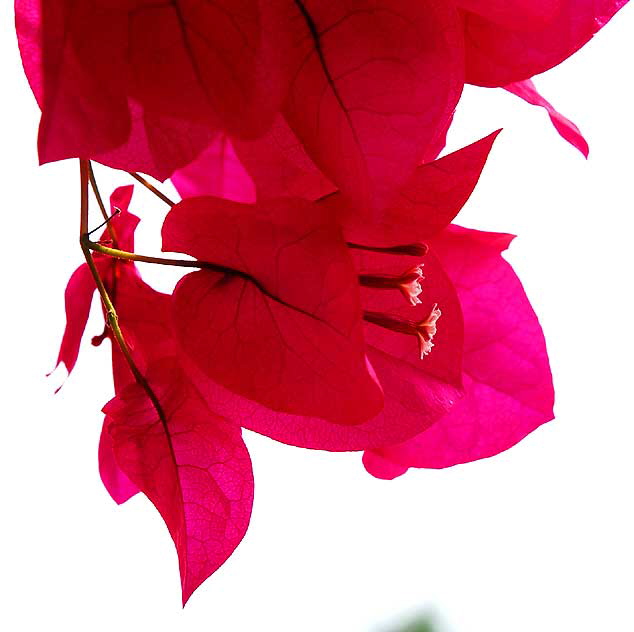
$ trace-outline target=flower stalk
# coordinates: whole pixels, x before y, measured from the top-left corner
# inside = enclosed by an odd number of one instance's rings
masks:
[[[88,227],[88,186],[90,179],[91,168],[89,161],[80,159],[81,204],[80,219],[80,245],[103,304],[106,315],[106,322],[136,381],[149,397],[162,423],[167,424],[166,416],[158,399],[148,382],[134,361],[130,348],[122,332],[115,307],[95,264],[91,250]]]
[[[128,172],[131,176],[158,197],[164,202],[172,208],[176,203],[163,193],[157,188],[139,174],[135,172]]]

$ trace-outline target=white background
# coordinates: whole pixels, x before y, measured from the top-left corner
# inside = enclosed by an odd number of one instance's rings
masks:
[[[442,471],[413,471],[390,483],[367,476],[357,454],[337,455],[290,448],[247,432],[256,477],[256,498],[250,531],[232,559],[197,591],[184,611],[181,607],[176,555],[167,531],[150,503],[140,496],[117,508],[101,486],[96,465],[101,406],[110,398],[109,349],[84,346],[77,368],[58,396],[52,395],[60,377],[44,378],[54,363],[64,324],[63,291],[68,277],[81,260],[78,244],[78,169],[74,161],[36,167],[37,108],[22,74],[12,29],[11,2],[1,8],[0,203],[2,299],[0,476],[2,511],[0,522],[0,628],[9,631],[223,631],[383,632],[413,613],[432,610],[448,632],[617,632],[634,630],[632,598],[634,560],[632,498],[634,308],[633,304],[634,192],[632,63],[634,59],[634,6],[628,6],[583,51],[536,81],[544,94],[583,129],[592,149],[588,163],[556,135],[544,112],[498,90],[467,89],[450,142],[452,150],[504,126],[482,180],[459,220],[470,226],[520,234],[509,253],[541,318],[547,336],[557,391],[556,419],[511,450],[495,458]],[[162,207],[150,195],[138,190],[131,209],[145,218],[140,240],[145,252],[155,249]],[[105,190],[127,178],[101,170]],[[87,332],[101,333],[96,309]]]

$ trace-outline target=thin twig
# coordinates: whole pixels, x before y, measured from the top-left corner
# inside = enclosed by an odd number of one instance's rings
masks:
[[[164,202],[172,208],[176,203],[164,194],[153,185],[140,175],[134,172],[128,172],[130,175],[144,186],[158,197]]]
[[[86,245],[88,249],[117,259],[145,263],[188,268],[206,269],[221,273],[234,275],[245,279],[255,284],[265,294],[278,301],[281,299],[273,296],[260,285],[259,282],[250,275],[239,270],[218,264],[201,260],[187,260],[150,256],[112,248],[96,242],[86,240]],[[360,285],[368,285],[369,283],[366,278],[370,275],[358,275]],[[400,277],[385,276],[385,278],[391,281],[400,279]]]
[[[107,211],[98,187],[91,162],[88,160],[88,173],[89,181],[102,215],[108,227],[108,231],[114,243],[117,244],[117,235],[114,226],[108,224],[111,218]]]
[[[106,313],[106,320],[121,351],[135,379],[150,399],[163,425],[167,428],[167,419],[160,403],[156,395],[134,361],[129,347],[119,325],[117,312],[96,266],[90,249],[87,229],[88,225],[88,188],[90,168],[88,161],[80,159],[81,199],[80,238],[80,245],[83,253],[96,285]]]
[[[111,248],[85,238],[82,246],[88,251],[95,251],[115,258],[138,262],[211,270],[222,274],[235,276],[251,283],[264,295],[278,303],[314,319],[321,320],[314,314],[288,302],[271,292],[256,278],[240,270],[202,260],[184,260],[147,256]],[[326,321],[322,321],[327,325],[330,326]]]
[[[240,276],[247,276],[238,270],[217,264],[198,260],[186,260],[149,256],[108,247],[96,242],[88,241],[85,243],[90,250],[118,259],[144,263],[202,269],[210,269],[222,273],[228,273]]]
[[[116,208],[114,213],[96,227],[90,230],[87,235],[89,236],[96,232],[108,224],[115,217],[121,213],[120,209]]]

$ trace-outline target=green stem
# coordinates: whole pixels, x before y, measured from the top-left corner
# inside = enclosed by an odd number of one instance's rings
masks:
[[[187,260],[173,259],[140,255],[136,253],[124,251],[104,246],[98,243],[92,242],[86,237],[83,241],[85,248],[89,251],[95,251],[105,255],[124,260],[181,267],[203,269],[211,270],[222,274],[226,274],[241,278],[251,283],[261,292],[266,296],[279,303],[301,312],[308,316],[315,317],[309,313],[288,303],[268,290],[258,279],[240,270],[209,262],[198,260]]]
[[[206,269],[226,274],[230,274],[244,278],[252,282],[268,295],[270,294],[265,291],[253,277],[239,270],[218,264],[200,260],[185,260],[169,258],[149,256],[121,250],[105,246],[99,243],[85,239],[87,249],[118,259],[153,264],[181,267],[187,268]],[[401,278],[387,276],[383,277],[390,283],[376,284],[372,285],[372,281],[376,278],[369,275],[359,275],[359,284],[370,287],[384,287],[395,288],[394,281]]]
[[[197,260],[185,260],[169,258],[149,256],[121,250],[105,246],[99,243],[86,240],[86,246],[91,250],[115,258],[131,261],[188,268],[209,269],[217,272],[234,274],[238,276],[248,276],[238,270],[209,262]]]

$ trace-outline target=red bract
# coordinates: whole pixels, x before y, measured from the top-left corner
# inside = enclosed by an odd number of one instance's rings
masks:
[[[457,16],[453,7],[429,1],[400,0],[388,3],[377,0],[338,3],[246,0],[209,4],[185,0],[159,5],[139,0],[122,0],[108,5],[54,0],[16,0],[16,24],[25,70],[42,110],[39,150],[43,162],[75,156],[94,159],[119,168],[144,171],[161,179],[192,160],[219,130],[242,138],[262,135],[282,110],[317,162],[355,199],[376,205],[411,170],[446,127],[461,91],[463,56]]]
[[[510,84],[504,87],[506,90],[525,100],[532,105],[543,107],[547,112],[555,128],[562,137],[575,147],[587,158],[589,153],[589,149],[588,144],[577,126],[571,121],[562,115],[545,99],[538,93],[536,88],[531,80],[527,80],[521,82]]]
[[[444,416],[429,429],[406,442],[366,453],[364,463],[371,473],[381,478],[394,478],[411,467],[445,467],[491,456],[511,447],[539,426],[553,418],[553,389],[546,348],[540,325],[516,275],[500,254],[510,243],[512,236],[476,231],[453,226],[429,241],[457,289],[464,317],[465,331],[463,362],[464,397]]]
[[[133,346],[135,359],[143,368],[152,360],[175,352],[169,325],[169,296],[158,293],[142,281],[134,264],[95,253],[94,259],[97,269],[119,312],[125,321],[123,327]],[[67,322],[57,363],[63,363],[70,374],[75,365],[96,287],[87,264],[82,264],[73,274],[66,289],[65,297]],[[124,186],[114,191],[110,199],[110,212],[119,214],[111,219],[109,229],[103,230],[102,241],[111,242],[113,233],[117,236],[116,246],[122,249],[132,251],[134,247],[134,232],[140,219],[128,211],[133,191],[133,186]],[[138,491],[121,470],[114,459],[106,422],[100,439],[99,452],[100,474],[106,488],[117,503],[123,503]],[[115,389],[119,391],[135,381],[118,348],[113,346],[113,372]],[[101,343],[102,337],[95,337],[95,344]]]
[[[144,171],[164,180],[174,169],[188,163],[210,142],[210,133],[223,129],[246,136],[263,132],[278,110],[287,88],[283,59],[291,33],[282,27],[287,12],[282,3],[247,0],[204,3],[182,0],[161,5],[140,0],[122,0],[112,3],[77,3],[70,0],[16,0],[16,25],[25,70],[42,111],[39,146],[42,163],[75,156],[96,159],[115,167]]]
[[[171,296],[157,292],[140,278],[134,263],[110,259],[119,268],[114,283],[106,278],[106,287],[115,305],[121,326],[135,362],[141,371],[145,371],[150,364],[166,357],[173,357],[177,351],[170,325]],[[105,418],[99,445],[99,466],[101,478],[106,488],[114,500],[120,505],[139,490],[121,470],[116,461],[113,451],[112,439],[109,430],[110,420]],[[113,343],[112,354],[115,392],[119,393],[136,381],[118,346]]]
[[[402,438],[410,437],[430,426],[452,406],[461,393],[460,367],[462,342],[462,320],[459,303],[451,284],[431,256],[424,265],[428,268],[430,280],[421,304],[416,307],[409,306],[397,288],[375,290],[383,307],[389,306],[397,316],[402,307],[406,308],[407,317],[415,323],[427,320],[436,299],[442,306],[442,319],[435,339],[439,342],[429,356],[421,359],[418,339],[413,330],[406,334],[388,332],[393,338],[391,345],[382,338],[382,328],[366,322],[364,329],[368,342],[366,351],[384,394],[383,411],[364,422],[354,425],[337,423],[315,416],[300,416],[272,410],[253,400],[224,388],[216,381],[208,379],[194,366],[188,366],[188,372],[211,407],[220,414],[239,420],[244,427],[288,444],[315,449],[335,451],[360,450],[392,443]],[[394,269],[399,274],[413,267],[420,262],[420,257],[404,256],[392,257]],[[364,303],[364,307],[376,306],[376,301]],[[389,266],[381,265],[381,273],[390,270]],[[358,407],[366,406],[362,400],[356,400]],[[340,387],[345,390],[349,383],[343,382]],[[375,335],[369,334],[371,328],[376,330]],[[354,397],[355,393],[351,388],[349,395]]]
[[[342,2],[313,1],[297,3],[304,21],[304,31],[298,33],[301,43],[284,112],[287,120],[313,160],[357,205],[378,209],[427,154],[430,147],[446,127],[462,90],[463,80],[463,49],[456,12],[451,5],[428,0],[346,0]]]
[[[256,141],[230,141],[225,137],[214,143],[192,163],[174,174],[171,180],[183,198],[211,194],[243,202],[254,202],[256,198],[301,197],[311,200],[324,198],[338,191],[317,168],[293,133],[283,120],[278,120],[266,136]],[[369,237],[377,235],[376,222],[382,227],[385,244],[395,239],[391,227],[413,205],[424,206],[429,235],[434,233],[434,226],[442,227],[447,223],[446,218],[455,216],[468,198],[479,177],[493,142],[499,132],[495,132],[480,141],[415,170],[406,183],[391,197],[386,208],[377,214],[350,204],[339,195],[324,202],[335,206],[335,214],[340,214],[362,231],[366,223],[370,220]]]
[[[192,0],[177,0],[162,5],[142,0],[126,0],[124,13],[119,17],[128,28],[128,56],[132,78],[130,93],[151,110],[184,119],[214,125],[235,134],[249,136],[261,133],[279,107],[286,90],[286,81],[282,76],[286,60],[281,56],[289,50],[291,38],[283,21],[286,17],[285,2],[278,0],[221,0],[211,3]]]
[[[67,323],[58,355],[57,366],[63,363],[68,373],[72,371],[76,363],[82,338],[88,319],[95,288],[94,280],[87,265],[83,264],[73,272],[65,291],[65,307]]]
[[[258,199],[285,196],[315,200],[338,189],[315,166],[302,144],[282,117],[278,117],[267,134],[257,141],[235,141],[236,154],[245,168],[245,176],[253,178]]]
[[[294,53],[293,79],[283,111],[286,120],[279,116],[267,134],[255,142],[235,141],[235,151],[250,173],[260,173],[259,193],[269,197],[282,194],[314,197],[334,189],[318,171],[303,170],[307,180],[297,178],[296,168],[305,160],[313,161],[361,207],[380,208],[418,163],[435,156],[448,126],[463,85],[462,69],[463,59],[457,16],[452,8],[432,2],[364,0],[360,2],[327,3],[319,2],[289,3],[290,19],[298,31],[298,46]],[[188,196],[187,182],[198,182],[198,193],[218,193],[217,178],[227,178],[231,198],[246,202],[253,199],[237,197],[230,183],[242,177],[231,155],[220,155],[215,141],[207,152],[191,167],[176,175],[175,182]],[[271,150],[276,151],[273,163]]]
[[[214,135],[206,126],[147,111],[139,104],[130,99],[129,103],[130,127],[129,135],[124,143],[110,150],[103,150],[93,155],[77,150],[78,155],[91,155],[96,161],[114,168],[129,171],[138,171],[149,174],[160,180],[165,180],[178,167],[189,164],[199,153],[205,149]],[[48,162],[54,158],[46,158],[40,149],[40,162]]]
[[[16,26],[25,70],[42,111],[39,141],[40,158],[44,162],[75,156],[94,159],[117,168],[142,171],[162,179],[189,163],[222,133],[240,139],[262,137],[276,118],[284,117],[313,161],[358,207],[380,210],[419,162],[434,158],[442,143],[465,79],[463,64],[467,61],[467,81],[478,85],[503,86],[524,80],[559,63],[580,47],[624,5],[626,0],[555,0],[502,2],[498,0],[444,0],[348,0],[341,2],[274,0],[225,0],[211,4],[187,0],[158,4],[140,0],[120,0],[110,3],[79,3],[68,0],[16,0]]]
[[[194,367],[187,368],[213,409],[221,414],[238,419],[243,426],[289,444],[328,450],[357,450],[394,443],[396,437],[410,437],[427,428],[450,409],[461,394],[462,319],[460,305],[452,284],[433,253],[424,255],[425,248],[414,244],[384,254],[351,247],[361,277],[363,310],[388,314],[415,323],[425,321],[436,303],[442,312],[434,339],[435,345],[431,353],[420,359],[419,339],[410,327],[407,333],[394,332],[373,322],[366,322],[364,329],[368,355],[384,393],[384,408],[378,415],[358,425],[342,425],[314,416],[293,415],[271,410],[205,377]],[[301,209],[310,210],[310,217],[327,209],[329,214],[342,222],[349,240],[379,248],[424,240],[442,230],[461,208],[475,186],[497,133],[438,161],[419,168],[385,213],[385,220],[369,228],[365,216],[354,213],[342,194],[330,195],[315,205],[294,203],[297,218],[301,218]],[[417,275],[409,273],[423,262],[421,303],[412,308],[410,291],[415,293]],[[258,186],[266,172],[265,168],[256,179]],[[266,205],[280,204],[280,200],[267,200]],[[210,301],[207,313],[212,313],[214,306]],[[211,248],[206,257],[214,260]]]
[[[628,0],[541,0],[533,2],[526,0],[515,0],[511,2],[501,2],[497,0],[458,0],[458,4],[466,9],[463,14],[466,55],[466,80],[470,83],[488,87],[503,86],[528,79],[557,65],[579,49],[612,18],[615,13],[626,4]]]
[[[470,145],[430,163],[420,166],[390,200],[386,207],[374,221],[366,214],[346,203],[342,196],[331,196],[324,198],[323,204],[327,206],[338,216],[344,227],[344,232],[350,241],[375,246],[423,241],[436,234],[450,223],[464,205],[475,188],[492,146],[500,131],[499,130]]]
[[[105,486],[116,502],[124,502],[138,491],[142,491],[160,511],[174,540],[179,557],[184,603],[198,586],[226,560],[241,540],[248,526],[253,496],[253,481],[249,457],[238,426],[223,419],[209,409],[189,380],[185,378],[175,357],[176,348],[170,325],[171,296],[155,291],[141,280],[132,264],[123,262],[124,266],[115,287],[107,287],[115,303],[122,328],[136,365],[141,371],[155,398],[153,403],[145,389],[137,383],[117,346],[113,345],[113,368],[117,397],[104,408],[106,416],[100,442],[100,473]]]
[[[99,153],[125,143],[130,129],[125,93],[120,86],[126,76],[124,36],[119,29],[114,28],[107,9],[95,3],[74,3],[67,1],[15,0],[16,26],[25,72],[43,113],[38,143],[41,161],[45,162],[76,156],[91,157]]]
[[[466,11],[477,14],[501,26],[523,30],[535,29],[543,26],[555,18],[561,7],[562,0],[456,0],[457,6]]]
[[[450,224],[475,188],[498,131],[437,161],[465,81],[505,89],[546,110],[559,133],[587,156],[588,147],[577,127],[538,94],[529,77],[556,65],[579,48],[625,4],[624,0],[171,0],[16,0],[16,26],[24,67],[42,113],[38,143],[41,162],[81,157],[81,245],[89,261],[74,272],[65,291],[67,324],[57,361],[73,371],[97,283],[106,310],[107,329],[92,344],[111,338],[115,397],[107,404],[99,449],[100,472],[105,486],[118,504],[142,490],[163,516],[178,551],[183,601],[232,554],[248,527],[253,498],[253,477],[240,426],[297,446],[334,451],[363,450],[365,467],[378,478],[394,478],[412,467],[444,467],[490,456],[508,448],[553,416],[553,388],[542,330],[518,279],[501,255],[513,237],[463,228]],[[88,160],[173,181],[184,199],[173,207],[162,226],[163,250],[193,255],[195,262],[133,254],[137,218],[128,212],[132,186],[115,190],[101,243],[92,242],[88,230],[88,180],[99,197]],[[134,261],[200,268],[182,278],[171,296],[155,291],[140,276]]]
[[[487,310],[501,302],[503,298],[475,292],[473,296],[460,293],[461,273],[440,247],[457,228],[445,229],[467,200],[479,177],[497,132],[472,145],[419,168],[377,218],[352,206],[340,194],[328,195],[319,203],[342,223],[348,241],[375,247],[423,241],[430,245],[430,253],[423,258],[422,305],[412,310],[398,292],[364,288],[362,294],[363,310],[387,314],[410,321],[428,315],[434,304],[438,304],[442,313],[431,353],[422,360],[416,358],[415,341],[388,328],[377,326],[377,321],[398,328],[396,324],[376,318],[364,328],[368,354],[385,394],[385,407],[380,415],[357,427],[339,428],[315,418],[274,415],[209,383],[203,389],[216,409],[240,415],[248,427],[288,443],[322,449],[360,449],[364,444],[384,447],[396,434],[407,435],[418,426],[423,434],[436,433],[468,404],[455,404],[463,385],[466,389],[465,402],[474,401],[483,406],[491,399],[484,391],[473,386],[473,377],[463,372],[461,308],[464,300],[467,333],[473,331],[473,309]],[[506,263],[500,260],[498,265],[513,278],[506,286],[511,294],[495,328],[502,337],[508,329],[504,317],[513,322],[526,320],[526,329],[516,332],[533,340],[535,347],[531,353],[536,365],[522,364],[501,353],[501,347],[491,349],[491,362],[502,375],[517,375],[517,380],[532,380],[545,400],[552,395],[552,385],[541,330],[517,280]],[[481,434],[480,443],[505,449],[552,416],[552,406],[542,405],[541,414],[510,407],[510,395],[508,401],[499,401],[500,419],[517,414],[516,429],[501,440],[498,428],[485,426],[484,412],[465,427]],[[293,166],[287,187],[314,177],[316,169],[296,151],[289,153],[287,145],[271,144],[267,155],[263,153],[251,172],[257,189],[276,194],[284,191],[276,191],[269,176],[282,159]],[[396,277],[414,266],[412,259],[354,249],[357,267],[363,275]],[[478,251],[483,260],[467,264],[475,269],[490,264],[482,273],[483,280],[489,271],[497,277],[498,252]],[[460,458],[465,461],[486,456],[486,450],[469,452],[465,447]],[[383,461],[394,475],[405,470],[404,465]],[[469,253],[473,249],[468,239],[463,246]],[[386,476],[386,471],[370,466],[373,471]],[[459,293],[456,298],[452,291],[455,283]],[[378,459],[378,452],[365,457]]]
[[[250,460],[239,429],[211,412],[197,392],[183,375],[173,359],[150,366],[146,374],[148,382],[160,403],[160,412],[140,385],[132,384],[105,407],[109,432],[117,462],[127,475],[148,497],[159,510],[169,529],[178,551],[184,604],[194,590],[228,558],[244,536],[249,522],[253,497],[253,483]]]
[[[58,357],[57,364],[63,363],[68,373],[73,370],[78,356],[81,341],[88,319],[91,303],[96,287],[87,264],[82,264],[72,275],[65,292],[65,306],[67,322]],[[110,199],[111,213],[119,212],[118,216],[113,219],[111,224],[117,232],[117,244],[123,249],[134,250],[134,231],[139,221],[138,217],[128,212],[128,208],[133,192],[133,185],[116,189]],[[101,276],[107,282],[114,283],[121,270],[130,268],[137,274],[133,266],[101,255],[95,255],[95,263]],[[111,233],[106,229],[102,236],[103,240],[111,241]]]
[[[100,474],[108,491],[117,503],[123,503],[140,490],[145,493],[160,511],[173,537],[179,556],[184,603],[198,586],[225,561],[241,540],[248,526],[253,496],[253,482],[249,456],[240,436],[240,428],[211,412],[191,383],[184,377],[176,358],[176,346],[171,327],[171,297],[154,290],[141,279],[133,263],[96,254],[94,258],[107,291],[116,308],[120,324],[133,359],[152,395],[136,379],[118,346],[113,344],[113,371],[116,396],[104,409],[106,415],[99,445]],[[62,350],[67,351],[62,361],[75,360],[95,286],[85,263],[74,274],[67,290],[71,303]],[[110,222],[120,248],[131,249],[138,218],[127,211],[133,187],[121,187],[111,195],[111,208],[121,213]],[[82,285],[72,281],[81,276]],[[74,308],[76,304],[82,305],[80,313]],[[112,236],[108,229],[102,239]]]
[[[338,423],[358,423],[375,415],[382,408],[382,393],[365,355],[357,281],[351,258],[337,226],[326,212],[315,205],[298,199],[274,200],[252,206],[209,197],[184,200],[168,214],[163,229],[163,250],[187,253],[202,261],[214,263],[217,268],[195,272],[184,277],[174,291],[175,330],[183,349],[206,375],[233,391],[275,410],[319,416]]]
[[[102,482],[104,486],[114,501],[118,504],[123,504],[141,490],[131,481],[121,469],[116,461],[112,439],[109,428],[111,423],[109,419],[105,418],[100,437],[98,452],[99,471]]]
[[[465,396],[425,432],[395,448],[382,448],[365,456],[369,471],[383,477],[392,477],[401,473],[409,466],[442,467],[489,456],[510,447],[541,424],[552,419],[553,391],[545,344],[540,326],[517,278],[508,264],[499,255],[512,238],[505,235],[490,234],[453,227],[445,228],[464,202],[475,184],[494,135],[445,158],[420,168],[385,213],[383,223],[364,222],[359,214],[345,211],[341,197],[330,196],[324,200],[342,219],[346,236],[349,240],[377,246],[409,240],[425,239],[431,251],[424,259],[421,298],[429,289],[433,303],[438,303],[442,313],[434,341],[436,345],[424,362],[427,371],[436,363],[448,370],[459,366],[462,374]],[[444,302],[433,288],[443,268],[451,286],[455,286],[464,319],[465,338],[462,365],[447,360],[447,351],[462,343],[445,318]],[[366,339],[373,347],[382,347],[393,358],[405,359],[407,353],[406,340],[385,328],[381,331],[367,326]],[[407,307],[389,306],[395,295],[365,290],[364,308],[407,318]],[[366,273],[369,261],[378,273],[385,264],[378,260],[386,255],[365,253],[358,263]],[[379,365],[370,354],[385,391],[387,404],[390,394]],[[451,334],[448,339],[441,339],[447,325]]]

